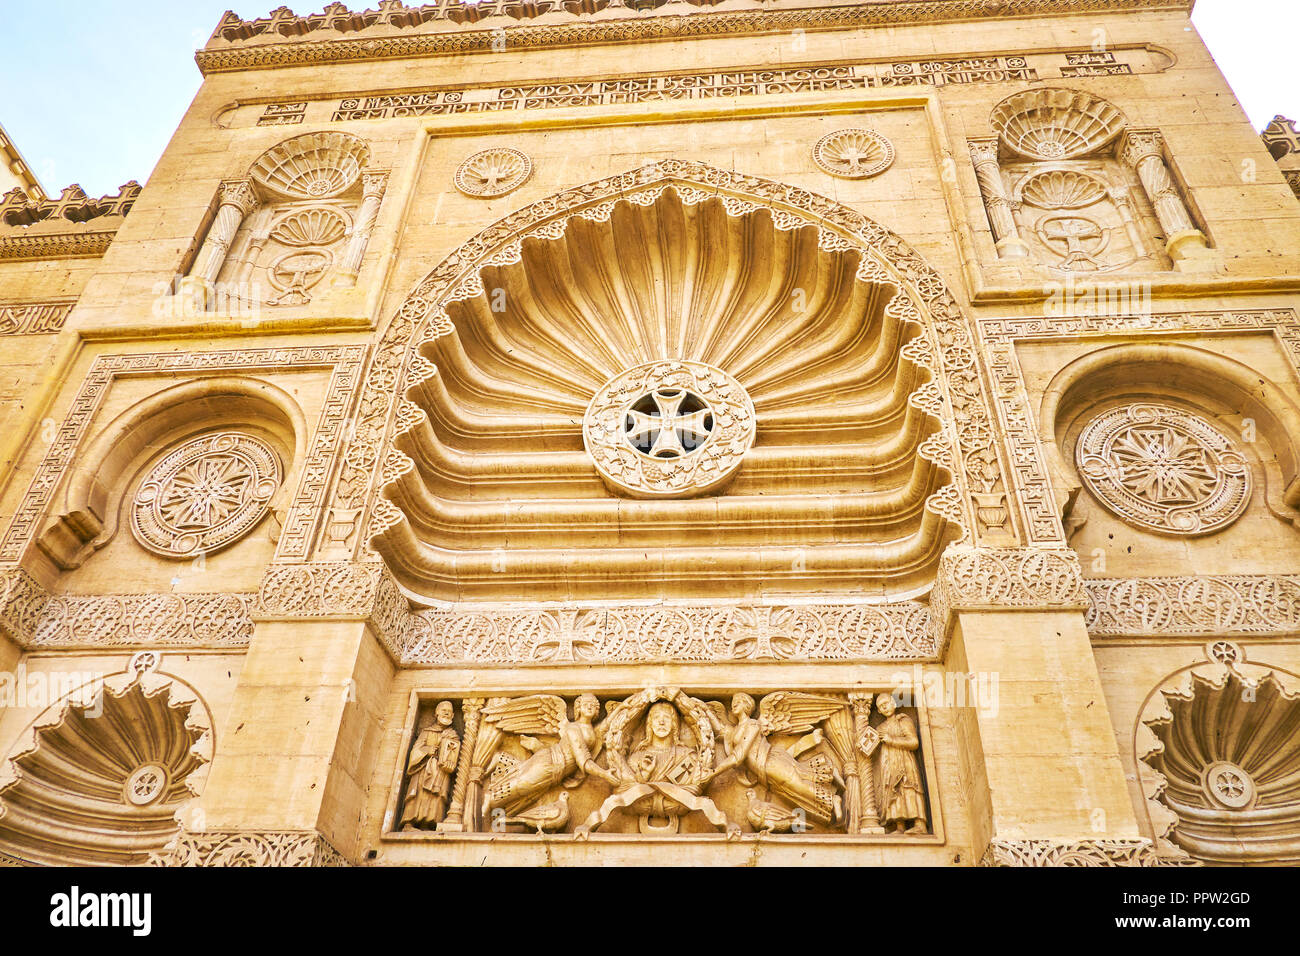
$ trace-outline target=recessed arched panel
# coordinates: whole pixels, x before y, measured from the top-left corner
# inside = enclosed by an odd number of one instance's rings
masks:
[[[966,321],[936,275],[896,238],[854,212],[800,190],[674,160],[585,188],[513,215],[514,236],[495,227],[457,252],[413,293],[390,326],[410,336],[405,366],[384,372],[384,343],[371,374],[376,386],[403,380],[370,531],[371,540],[409,591],[420,596],[569,598],[612,595],[611,581],[630,597],[830,590],[894,599],[927,591],[943,548],[976,523],[992,521],[1004,541],[1013,540],[997,454],[987,443],[987,414]],[[712,384],[674,380],[662,395],[621,393],[630,370],[653,366],[671,378],[673,363],[716,370],[717,386],[735,391],[734,410],[751,403],[757,418],[752,446],[706,482],[675,484],[655,475],[732,447],[713,443]],[[618,457],[655,456],[630,484],[596,464],[582,426],[598,395],[609,398],[606,450],[620,475]],[[673,412],[671,455],[658,440],[635,443],[665,422]],[[971,475],[970,498],[952,481],[955,471]],[[345,463],[342,488],[356,487]]]
[[[123,504],[168,454],[178,453],[183,446],[223,435],[264,448],[275,464],[261,470],[275,473],[275,487],[265,499],[266,508],[277,509],[294,484],[306,449],[307,422],[296,401],[284,389],[263,380],[231,376],[197,379],[164,389],[133,405],[99,430],[68,476],[57,508],[36,543],[64,571],[78,567],[114,536],[124,515]]]
[[[141,668],[84,685],[50,707],[28,728],[0,770],[0,852],[23,862],[52,865],[135,865],[147,862],[150,853],[161,851],[181,828],[176,815],[201,791],[213,746],[210,714],[193,689],[179,680]]]

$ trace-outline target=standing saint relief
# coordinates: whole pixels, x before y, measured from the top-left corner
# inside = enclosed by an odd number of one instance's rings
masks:
[[[917,721],[888,694],[871,695],[774,691],[760,698],[740,691],[725,699],[700,699],[677,687],[651,687],[623,698],[601,699],[589,692],[569,698],[544,694],[461,700],[459,721],[452,701],[440,700],[416,734],[405,765],[405,787],[397,824],[404,831],[567,834],[580,841],[596,834],[638,834],[649,837],[719,832],[735,839],[747,833],[927,834],[929,822]]]

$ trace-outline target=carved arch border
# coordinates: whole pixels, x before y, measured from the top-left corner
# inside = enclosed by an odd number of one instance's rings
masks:
[[[329,520],[336,524],[367,515],[365,534],[346,537],[352,555],[359,555],[373,538],[406,519],[379,491],[415,465],[393,445],[396,435],[418,423],[423,413],[404,396],[407,390],[435,373],[434,365],[417,351],[423,342],[452,332],[445,304],[483,294],[479,269],[519,261],[522,240],[559,237],[571,218],[607,219],[617,202],[649,204],[668,188],[690,204],[719,198],[732,216],[762,208],[771,211],[776,229],[817,228],[823,249],[861,251],[860,278],[893,286],[898,290],[889,306],[900,319],[920,327],[923,334],[905,347],[906,358],[929,370],[934,377],[912,397],[911,403],[942,421],[942,430],[922,444],[920,455],[954,474],[953,481],[927,500],[927,508],[961,526],[980,543],[1009,544],[1017,540],[1000,453],[996,445],[989,401],[975,346],[974,327],[938,273],[900,237],[849,207],[809,190],[686,160],[668,159],[562,191],[511,213],[456,248],[414,287],[381,335],[365,381],[354,433],[333,498]]]
[[[1256,686],[1267,680],[1275,681],[1286,700],[1300,699],[1300,674],[1285,668],[1248,659],[1241,646],[1227,639],[1210,640],[1202,649],[1202,659],[1172,671],[1158,681],[1144,697],[1136,715],[1132,737],[1132,748],[1137,784],[1142,795],[1146,819],[1154,846],[1159,856],[1175,861],[1194,861],[1193,857],[1170,838],[1180,818],[1160,800],[1167,785],[1166,776],[1147,763],[1147,759],[1161,752],[1164,747],[1149,725],[1164,716],[1172,716],[1166,699],[1171,696],[1189,698],[1194,695],[1194,681],[1200,679],[1219,689],[1234,675],[1244,683]],[[1231,656],[1218,660],[1211,651],[1221,646],[1229,648]]]

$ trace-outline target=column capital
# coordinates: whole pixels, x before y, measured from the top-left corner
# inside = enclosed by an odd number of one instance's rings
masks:
[[[378,170],[374,171],[367,171],[362,174],[362,190],[364,199],[376,199],[381,198],[386,189],[390,174],[388,170]]]
[[[260,202],[256,194],[251,180],[228,180],[221,183],[218,189],[219,205],[228,205],[237,208],[242,216],[247,216],[257,208]]]
[[[968,144],[971,156],[976,165],[987,163],[997,163],[999,159],[999,139],[982,139],[980,140],[969,140]]]
[[[1121,135],[1118,146],[1118,155],[1126,164],[1135,167],[1147,158],[1154,157],[1164,161],[1165,153],[1165,140],[1162,133],[1155,128],[1141,129],[1130,129],[1125,130]]]
[[[1076,553],[1069,548],[991,548],[952,544],[941,557],[935,586],[931,594],[932,626],[937,629],[936,639],[942,645],[951,631],[956,613],[964,611],[1029,611],[1086,610],[1088,606],[1080,562]]]

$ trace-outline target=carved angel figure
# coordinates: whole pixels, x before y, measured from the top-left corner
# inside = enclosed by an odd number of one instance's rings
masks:
[[[411,750],[407,766],[407,782],[401,824],[403,829],[432,829],[442,821],[447,811],[452,780],[460,754],[461,739],[452,726],[454,718],[454,708],[452,702],[443,700],[436,705],[434,724],[421,732]]]
[[[714,777],[733,768],[739,770],[742,786],[765,786],[773,794],[803,809],[810,819],[828,825],[843,818],[842,800],[836,788],[843,789],[844,782],[835,766],[822,753],[801,761],[798,756],[821,743],[823,734],[815,726],[847,706],[845,701],[811,694],[784,691],[766,695],[759,706],[759,716],[754,718],[755,701],[749,694],[739,693],[732,696],[731,713],[736,722],[730,723],[720,702],[712,702],[708,716],[722,741],[727,754],[709,777]],[[792,752],[770,743],[767,736],[774,733],[805,733]]]
[[[574,832],[581,837],[603,826],[616,811],[623,810],[637,815],[642,833],[676,833],[682,816],[698,810],[713,826],[739,831],[709,798],[701,794],[713,756],[713,739],[705,705],[674,687],[653,687],[627,698],[610,717],[607,756],[615,791]],[[683,715],[691,728],[691,743],[684,738],[682,730]],[[642,733],[634,740],[632,734],[639,724]]]
[[[925,833],[927,829],[927,814],[917,755],[920,743],[915,723],[911,717],[897,712],[897,705],[891,694],[881,692],[876,699],[877,710],[886,719],[874,729],[879,735],[879,797],[880,819],[887,829],[894,827],[908,833]]]
[[[616,785],[617,780],[594,760],[602,748],[604,723],[593,727],[593,721],[601,709],[596,696],[584,693],[574,702],[574,719],[569,721],[565,702],[556,695],[532,695],[485,706],[482,718],[507,733],[522,734],[520,742],[533,755],[521,761],[499,752],[487,769],[488,783],[483,805],[484,816],[489,816],[494,809],[501,808],[509,815],[515,816],[560,783],[568,787],[578,787],[589,772]],[[543,743],[531,735],[556,737],[556,743]]]

